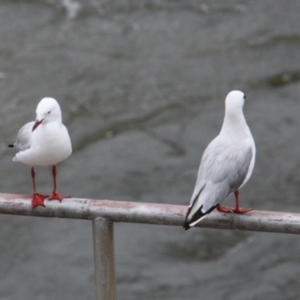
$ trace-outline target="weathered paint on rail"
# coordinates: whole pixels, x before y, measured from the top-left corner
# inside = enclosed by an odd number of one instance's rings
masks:
[[[84,199],[72,198],[64,199],[61,203],[58,201],[45,201],[46,207],[31,208],[31,197],[26,195],[0,194],[0,214],[24,215],[29,216],[52,217],[80,219],[87,219],[92,220],[98,217],[105,218],[114,222],[123,222],[181,226],[188,206],[151,203],[143,203],[122,201],[104,200]],[[215,211],[199,223],[196,227],[201,227],[225,229],[233,229],[255,231],[286,233],[300,234],[300,213],[290,213],[266,211],[255,211],[255,210],[242,215],[230,213],[226,214]]]

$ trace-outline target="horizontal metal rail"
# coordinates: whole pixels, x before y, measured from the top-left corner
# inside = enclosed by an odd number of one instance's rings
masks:
[[[60,203],[57,201],[45,201],[46,207],[31,208],[31,197],[26,195],[0,194],[0,214],[24,215],[29,216],[52,217],[95,220],[98,216],[113,222],[123,222],[182,226],[187,206],[150,203],[142,203],[122,201],[100,200],[69,198],[64,200]],[[296,213],[290,213],[266,211],[254,211],[244,214],[222,213],[215,211],[197,225],[197,227],[201,227],[225,229],[233,229],[253,231],[300,234],[300,214]]]
[[[0,194],[0,214],[6,214],[32,216],[80,219],[85,219],[92,220],[93,226],[94,258],[95,280],[95,290],[96,300],[116,300],[115,266],[114,263],[114,245],[113,222],[124,222],[182,226],[187,206],[150,203],[138,203],[134,202],[67,198],[60,203],[57,201],[45,201],[46,207],[31,208],[31,197],[24,195]],[[300,214],[294,213],[273,212],[267,211],[252,211],[242,215],[230,213],[222,213],[214,211],[197,225],[197,227],[203,227],[225,229],[231,229],[300,234]]]

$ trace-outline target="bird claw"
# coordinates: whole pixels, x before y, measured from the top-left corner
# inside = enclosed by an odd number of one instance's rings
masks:
[[[218,205],[217,207],[216,207],[218,211],[225,213],[232,213],[243,214],[245,213],[253,210],[254,209],[250,208],[245,209],[241,207],[231,207]]]
[[[232,211],[235,213],[240,214],[244,214],[245,213],[253,210],[254,209],[250,208],[245,209],[241,207],[237,207],[239,208],[236,208]]]
[[[32,197],[31,205],[33,209],[37,207],[37,206],[41,206],[45,207],[44,202],[44,200],[49,196],[47,195],[40,194],[38,193],[34,193]]]
[[[53,200],[59,200],[60,202],[65,198],[70,198],[70,196],[65,195],[61,195],[56,192],[53,192],[51,196],[50,196],[48,200],[50,201]]]
[[[225,213],[232,213],[234,209],[233,207],[224,206],[218,205],[217,208],[218,211]]]

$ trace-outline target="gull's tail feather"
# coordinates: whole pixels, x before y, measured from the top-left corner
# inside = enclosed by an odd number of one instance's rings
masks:
[[[197,211],[196,213],[191,216],[189,216],[190,213],[193,206],[190,206],[187,212],[185,220],[183,226],[184,229],[187,230],[196,225],[206,213],[203,213],[202,210],[202,206],[203,208],[202,204],[201,206]],[[196,222],[197,220],[198,222]]]
[[[192,216],[188,216],[191,211],[193,206],[190,206],[187,212],[185,220],[183,226],[184,229],[187,230],[194,226],[199,222],[213,210],[217,207],[215,206],[214,206],[207,211],[206,212],[202,212],[203,205],[201,205],[201,206]]]

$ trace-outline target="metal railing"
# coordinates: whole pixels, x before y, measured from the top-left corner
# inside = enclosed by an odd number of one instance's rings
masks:
[[[121,201],[100,200],[69,198],[65,199],[60,203],[57,201],[45,201],[46,207],[31,208],[31,197],[23,195],[4,194],[0,194],[0,214],[6,214],[32,216],[80,219],[85,219],[92,220],[93,224],[94,257],[95,269],[95,291],[97,300],[116,300],[114,252],[113,222],[120,222],[140,223],[182,226],[187,207],[179,205],[173,205],[150,203],[141,203]],[[231,229],[256,231],[300,234],[300,214],[265,211],[252,211],[242,215],[234,214],[227,214],[214,211],[209,216],[199,223],[196,227],[202,227],[224,229]]]

